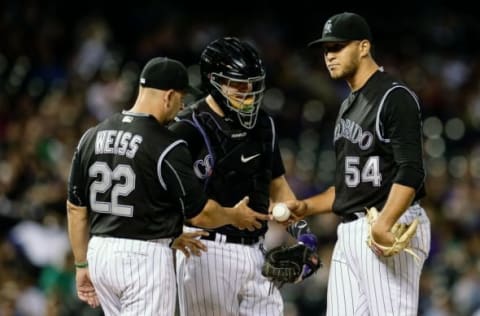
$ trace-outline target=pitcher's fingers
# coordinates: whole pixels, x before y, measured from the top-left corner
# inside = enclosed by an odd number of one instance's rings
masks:
[[[291,212],[289,220],[294,221],[292,222],[296,222],[301,220],[305,217],[304,216],[300,216],[296,214],[293,212]]]
[[[287,227],[293,224],[297,221],[299,220],[295,220],[292,216],[288,219],[286,219],[288,220],[284,222],[283,226]]]

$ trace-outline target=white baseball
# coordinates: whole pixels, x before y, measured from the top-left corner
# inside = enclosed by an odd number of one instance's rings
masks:
[[[278,203],[273,207],[272,212],[272,214],[275,220],[279,222],[282,222],[287,220],[290,216],[290,211],[286,204],[284,203]]]

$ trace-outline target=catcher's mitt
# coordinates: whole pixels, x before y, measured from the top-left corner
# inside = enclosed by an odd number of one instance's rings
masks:
[[[262,275],[274,282],[278,282],[282,285],[285,283],[296,283],[304,279],[314,273],[321,267],[321,263],[318,254],[305,245],[301,244],[297,244],[292,246],[278,246],[266,252],[265,261],[262,267]]]
[[[392,234],[394,235],[395,239],[394,243],[390,246],[386,246],[382,245],[375,241],[372,235],[372,225],[376,220],[378,216],[378,211],[374,206],[366,210],[367,212],[368,232],[367,243],[370,248],[378,255],[387,257],[392,256],[402,251],[406,252],[413,256],[417,261],[419,258],[413,251],[409,246],[411,240],[415,235],[418,224],[418,219],[415,219],[411,224],[407,224],[395,223],[391,230]]]

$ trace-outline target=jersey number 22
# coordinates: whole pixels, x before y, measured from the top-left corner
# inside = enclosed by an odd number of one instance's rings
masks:
[[[130,205],[118,204],[118,196],[127,196],[135,189],[135,174],[130,165],[123,164],[119,164],[113,170],[104,162],[95,162],[89,169],[89,176],[96,178],[99,174],[101,179],[93,182],[90,187],[90,204],[93,211],[101,213],[108,213],[119,216],[132,217],[134,208]],[[97,195],[107,192],[112,186],[113,185],[109,202],[106,202],[97,200]],[[124,179],[123,183],[117,182]]]

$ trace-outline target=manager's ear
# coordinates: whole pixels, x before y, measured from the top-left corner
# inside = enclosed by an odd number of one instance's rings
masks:
[[[366,40],[362,40],[360,43],[361,55],[363,57],[368,55],[369,54],[370,54],[371,45],[370,41]]]
[[[175,90],[171,89],[167,90],[166,90],[163,96],[165,105],[167,109],[170,108],[171,105],[170,104],[171,102],[170,101],[174,94]]]

